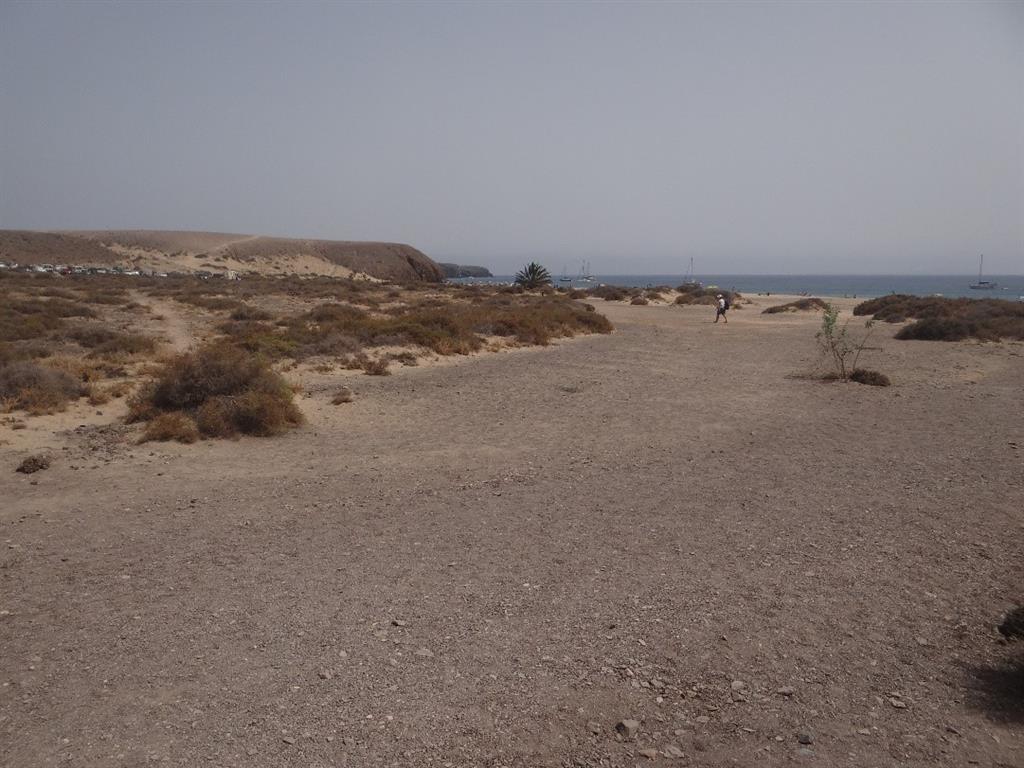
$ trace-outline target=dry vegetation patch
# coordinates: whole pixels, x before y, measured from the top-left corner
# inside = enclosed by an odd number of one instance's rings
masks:
[[[804,298],[789,303],[766,308],[761,314],[772,314],[802,311],[822,311],[826,309],[827,303],[819,298]]]
[[[221,340],[177,356],[166,363],[153,382],[143,387],[130,401],[129,421],[158,422],[147,426],[142,439],[174,439],[188,442],[192,432],[184,422],[190,421],[200,435],[207,437],[232,437],[240,434],[266,436],[278,434],[302,422],[302,416],[294,402],[294,394],[289,384],[262,358]]]
[[[713,287],[705,287],[696,285],[684,284],[677,287],[679,293],[674,302],[679,305],[716,305],[717,297],[720,293],[729,303],[731,309],[739,309],[742,297],[740,293]]]
[[[854,309],[854,315],[872,315],[875,319],[893,323],[915,320],[895,334],[897,339],[956,341],[973,338],[983,341],[999,341],[1003,339],[1024,340],[1024,304],[998,299],[979,299],[911,296],[895,294],[863,302]]]

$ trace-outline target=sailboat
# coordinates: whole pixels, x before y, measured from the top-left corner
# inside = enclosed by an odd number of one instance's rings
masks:
[[[993,290],[997,288],[997,283],[995,282],[982,279],[983,269],[983,253],[980,257],[978,281],[969,285],[969,288],[979,290]]]
[[[593,282],[594,278],[592,274],[589,261],[581,261],[579,272],[576,280],[580,282]]]
[[[691,256],[689,267],[684,277],[681,287],[696,288],[702,288],[702,283],[694,279],[694,261]]]
[[[562,283],[567,283],[571,284],[572,278],[568,276],[566,268],[563,266],[562,276],[558,278],[558,281]]]

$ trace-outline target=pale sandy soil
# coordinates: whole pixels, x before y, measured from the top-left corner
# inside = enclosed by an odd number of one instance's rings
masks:
[[[883,325],[865,362],[894,378],[890,390],[795,377],[812,369],[818,315],[761,316],[759,309],[787,299],[773,296],[730,313],[728,325],[713,325],[711,308],[593,303],[616,323],[617,333],[412,368],[384,377],[303,373],[308,426],[275,440],[134,445],[134,427],[89,425],[116,415],[117,404],[27,422],[56,457],[51,469],[24,477],[12,470],[30,449],[8,426],[0,429],[0,476],[0,764],[7,766],[613,766],[662,765],[1022,766],[1024,761],[1023,649],[1000,643],[994,629],[1002,611],[1024,596],[1024,346],[897,342]],[[620,741],[613,728],[624,717],[642,722],[635,740]],[[354,403],[332,407],[328,398],[341,382],[357,390]]]

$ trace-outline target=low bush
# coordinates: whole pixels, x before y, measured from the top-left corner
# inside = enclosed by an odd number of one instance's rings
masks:
[[[867,385],[886,387],[891,386],[891,381],[888,376],[875,370],[858,368],[853,370],[849,377],[851,381]]]
[[[855,315],[872,315],[875,319],[893,323],[910,319],[916,321],[902,328],[895,336],[898,340],[958,341],[972,338],[983,341],[998,341],[1004,339],[1024,340],[1024,303],[995,299],[978,299],[935,297],[920,297],[897,294],[864,301],[853,310]]]
[[[194,419],[184,413],[178,412],[160,413],[147,423],[139,442],[156,441],[176,441],[188,444],[196,442],[200,437],[200,432]]]
[[[609,301],[619,301],[627,299],[637,294],[637,289],[630,289],[619,286],[601,285],[589,290],[589,295],[595,298],[600,298]]]
[[[362,368],[367,375],[380,376],[386,376],[391,375],[387,359],[381,358],[364,361]]]
[[[130,402],[129,421],[151,421],[165,413],[182,413],[194,421],[201,435],[209,437],[226,437],[242,434],[260,436],[275,435],[302,422],[302,416],[294,402],[292,389],[282,377],[271,369],[265,359],[229,343],[221,341],[206,345],[192,352],[181,354],[166,363],[154,382],[142,389]]]
[[[260,321],[271,320],[273,316],[267,311],[244,304],[233,310],[230,316],[230,320],[241,321]]]
[[[70,401],[78,399],[87,393],[87,389],[82,382],[65,372],[26,361],[19,361],[0,367],[0,401],[5,411],[21,409],[35,415],[63,411]]]
[[[630,305],[648,305],[649,303],[648,299],[642,296],[634,296],[630,301]]]
[[[802,311],[820,311],[825,310],[827,306],[826,302],[819,298],[805,298],[792,302],[767,308],[761,314],[771,314]]]
[[[352,402],[354,398],[354,394],[349,387],[342,386],[334,394],[331,401],[333,405],[338,405]]]
[[[682,284],[675,289],[681,294],[674,300],[677,305],[715,305],[719,294],[727,299],[732,309],[738,309],[742,297],[740,293],[713,287],[706,287],[688,284]]]

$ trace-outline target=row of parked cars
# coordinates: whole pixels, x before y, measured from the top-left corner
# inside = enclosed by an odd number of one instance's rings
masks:
[[[193,273],[165,272],[151,271],[116,266],[108,267],[85,266],[79,265],[43,264],[22,265],[15,262],[0,261],[0,270],[5,270],[32,273],[47,273],[65,275],[109,275],[167,277],[183,277],[191,275],[203,279],[223,279],[236,280],[241,279],[236,271],[217,272],[201,271]]]

